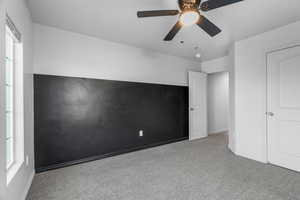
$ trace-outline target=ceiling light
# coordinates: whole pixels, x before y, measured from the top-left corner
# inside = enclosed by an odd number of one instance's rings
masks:
[[[200,58],[201,56],[200,52],[199,54],[198,52],[195,56],[196,58]]]
[[[196,24],[199,20],[200,16],[198,12],[196,11],[186,11],[188,12],[183,12],[180,16],[180,21],[184,26],[188,26],[194,24]]]

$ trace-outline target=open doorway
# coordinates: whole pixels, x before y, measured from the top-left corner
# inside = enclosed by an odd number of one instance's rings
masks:
[[[229,72],[218,72],[214,73],[208,74],[207,89],[207,95],[208,117],[208,131],[209,135],[224,134],[227,138],[229,126]]]

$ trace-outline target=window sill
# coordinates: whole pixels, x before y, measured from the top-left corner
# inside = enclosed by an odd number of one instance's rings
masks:
[[[17,162],[12,165],[7,171],[7,186],[8,186],[17,173],[21,167],[23,165],[24,161],[20,162]]]

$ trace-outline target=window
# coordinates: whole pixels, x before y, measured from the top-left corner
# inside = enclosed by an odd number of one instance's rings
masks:
[[[14,67],[15,60],[14,62],[15,48],[16,40],[12,33],[8,27],[6,27],[6,39],[5,60],[5,90],[6,100],[5,104],[6,124],[6,156],[7,160],[6,164],[8,169],[11,167],[14,162],[14,107],[14,69],[15,65]]]
[[[17,172],[22,164],[24,160],[24,129],[23,94],[23,47],[21,41],[21,36],[10,19],[7,16],[5,31],[5,118],[6,122],[5,126],[6,134],[6,157],[7,179],[7,183],[9,183]]]

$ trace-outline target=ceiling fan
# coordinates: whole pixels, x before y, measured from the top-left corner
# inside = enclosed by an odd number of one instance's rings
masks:
[[[188,26],[193,24],[197,24],[201,28],[208,34],[213,37],[221,32],[221,29],[220,29],[200,13],[200,11],[209,11],[221,7],[242,1],[244,0],[207,0],[201,4],[201,0],[178,0],[180,10],[164,10],[142,11],[138,11],[136,15],[140,18],[145,17],[172,16],[179,15],[179,19],[164,39],[166,41],[171,41],[183,26]]]

